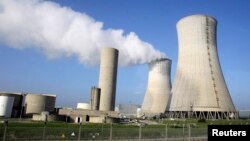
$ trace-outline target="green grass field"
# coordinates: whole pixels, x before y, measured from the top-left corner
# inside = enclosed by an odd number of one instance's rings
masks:
[[[6,137],[9,140],[40,140],[44,137],[48,140],[61,140],[59,139],[77,140],[79,136],[83,140],[91,140],[95,134],[95,139],[99,139],[101,140],[110,138],[111,124],[97,124],[83,123],[82,125],[78,124],[67,123],[59,122],[48,122],[45,126],[44,122],[15,122],[13,121],[8,123]],[[174,120],[162,119],[158,125],[145,125],[141,127],[137,125],[116,124],[112,124],[112,139],[138,139],[139,135],[143,139],[149,139],[170,137],[172,138],[179,137],[187,137],[189,133],[189,124],[190,126],[191,137],[207,136],[207,125],[246,125],[250,124],[250,120],[203,120],[199,121],[196,119],[178,120]],[[0,140],[2,140],[4,132],[5,127],[4,123],[0,123]]]

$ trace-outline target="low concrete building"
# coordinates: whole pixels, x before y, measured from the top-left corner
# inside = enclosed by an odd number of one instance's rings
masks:
[[[66,116],[62,115],[51,114],[48,112],[43,112],[40,114],[33,114],[32,116],[32,120],[35,121],[65,121],[66,120]]]
[[[99,123],[109,123],[118,122],[119,120],[119,116],[117,112],[113,111],[97,111],[82,109],[77,109],[63,108],[59,110],[59,115],[65,115],[67,119],[65,120],[68,122],[80,123],[82,122]]]

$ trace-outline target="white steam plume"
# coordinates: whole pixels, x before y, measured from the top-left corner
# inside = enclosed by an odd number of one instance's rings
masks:
[[[104,47],[113,47],[119,49],[119,64],[122,65],[141,64],[150,62],[152,60],[166,56],[164,54],[153,48],[151,44],[140,40],[138,36],[133,31],[124,36],[124,31],[121,29],[111,29],[103,30],[103,23],[96,21],[86,14],[74,11],[67,7],[63,7],[53,2],[37,0],[0,0],[0,42],[7,44],[8,46],[21,49],[26,48],[35,48],[44,53],[50,58],[55,58],[65,56],[77,56],[77,57],[81,63],[91,65],[97,64],[99,60],[100,49]]]

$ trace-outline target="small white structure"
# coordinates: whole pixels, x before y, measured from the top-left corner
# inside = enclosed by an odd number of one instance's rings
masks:
[[[1,95],[3,96],[0,96],[0,116],[3,117],[11,117],[12,110],[14,101],[14,97],[10,95],[9,96],[5,95]]]
[[[89,110],[90,108],[90,104],[88,103],[77,103],[77,109],[82,109]]]

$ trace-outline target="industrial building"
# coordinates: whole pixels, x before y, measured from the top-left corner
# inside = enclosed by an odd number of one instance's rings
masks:
[[[119,116],[117,112],[113,111],[99,111],[93,110],[81,109],[63,108],[59,110],[59,115],[63,115],[66,116],[66,122],[82,123],[83,122],[100,123],[108,123],[119,122]]]
[[[219,61],[217,49],[216,36],[216,30],[217,22],[215,18],[205,15],[194,15],[186,17],[177,22],[178,41],[179,47],[178,60],[177,67],[172,90],[171,92],[172,96],[170,107],[170,117],[177,118],[185,118],[189,117],[202,118],[237,118],[237,113],[231,98],[225,81],[223,75]]]
[[[103,48],[101,51],[100,69],[99,82],[99,88],[101,89],[100,102],[99,110],[104,111],[114,111],[115,107],[116,86],[117,75],[118,57],[118,50],[113,48]]]
[[[171,64],[171,60],[166,58],[162,58],[162,59],[155,60],[153,61],[149,64],[149,68],[148,83],[146,92],[142,106],[142,113],[146,115],[147,116],[153,116],[161,113],[165,113],[166,109],[169,104],[170,100],[171,83],[170,76]]]

